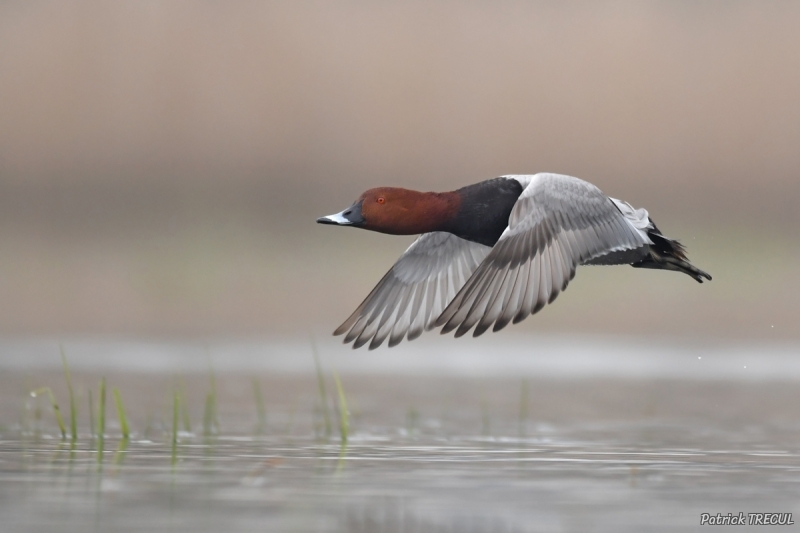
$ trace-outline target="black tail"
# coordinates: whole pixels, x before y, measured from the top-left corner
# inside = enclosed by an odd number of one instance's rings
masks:
[[[712,277],[709,274],[695,267],[689,263],[686,254],[686,249],[681,243],[663,236],[651,219],[650,221],[654,228],[648,231],[648,235],[653,243],[647,257],[631,265],[636,268],[645,268],[671,270],[685,273],[701,284],[704,278],[711,281]]]

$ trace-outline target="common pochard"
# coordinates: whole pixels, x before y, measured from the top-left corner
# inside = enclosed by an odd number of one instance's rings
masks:
[[[334,333],[357,348],[369,343],[370,350],[378,347],[388,338],[390,348],[406,337],[412,341],[425,330],[441,327],[441,334],[454,330],[458,338],[474,327],[473,336],[479,336],[491,327],[494,332],[536,313],[566,288],[578,265],[607,265],[628,264],[634,267],[680,271],[701,283],[712,276],[688,263],[684,245],[663,235],[644,209],[634,209],[629,203],[605,196],[596,186],[575,177],[548,173],[530,175],[508,175],[476,183],[451,192],[422,192],[385,186],[368,190],[343,212],[317,219],[317,223],[355,227],[395,235],[420,234],[349,318]]]

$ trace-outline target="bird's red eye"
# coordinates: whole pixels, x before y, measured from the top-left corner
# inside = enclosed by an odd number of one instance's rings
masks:
[[[383,197],[379,197],[378,196],[377,201],[380,204],[384,204],[385,202],[385,198]]]

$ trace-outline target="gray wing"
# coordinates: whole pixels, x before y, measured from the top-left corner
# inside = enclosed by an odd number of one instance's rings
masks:
[[[443,326],[442,334],[456,329],[457,338],[476,326],[473,336],[481,335],[494,323],[493,331],[498,331],[512,321],[517,323],[554,300],[574,276],[576,267],[606,255],[629,251],[644,255],[650,242],[645,231],[639,229],[622,213],[617,205],[592,184],[572,177],[553,174],[538,174],[530,178],[526,177],[527,184],[510,214],[508,227],[487,257],[436,321],[435,326]]]
[[[375,349],[389,337],[389,347],[395,346],[407,335],[409,341],[417,338],[424,329],[432,329],[433,323],[490,251],[490,247],[465,240],[446,232],[434,232],[421,235],[404,253],[350,317],[333,334],[340,335],[346,332],[344,343],[353,342],[353,347],[358,348],[370,341],[369,349]]]

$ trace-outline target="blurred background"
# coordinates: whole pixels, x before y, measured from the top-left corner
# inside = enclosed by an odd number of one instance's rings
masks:
[[[800,339],[797,229],[800,224],[800,3],[791,1],[531,2],[206,2],[173,0],[169,2],[0,2],[0,334],[7,336],[91,336],[164,338],[324,336],[346,318],[413,239],[317,225],[314,218],[343,210],[365,189],[383,184],[440,192],[506,173],[560,172],[590,180],[608,194],[647,208],[663,232],[687,244],[691,261],[715,277],[702,286],[679,274],[622,268],[585,267],[555,304],[507,332],[546,332],[789,342]]]

